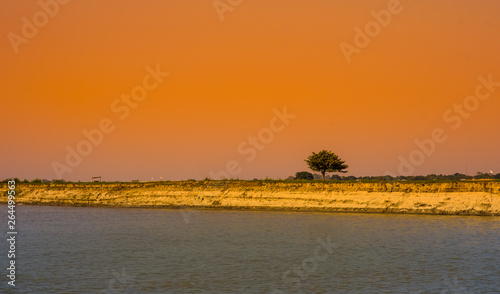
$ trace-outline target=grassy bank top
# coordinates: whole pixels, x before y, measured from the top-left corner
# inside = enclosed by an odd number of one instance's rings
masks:
[[[208,190],[227,190],[271,192],[286,191],[299,193],[322,192],[348,192],[361,191],[372,192],[437,193],[460,192],[484,192],[496,194],[500,194],[500,181],[465,181],[443,182],[348,182],[318,181],[289,181],[255,180],[251,181],[241,180],[223,180],[219,181],[207,180],[202,181],[169,181],[147,182],[108,182],[86,183],[81,182],[43,183],[36,184],[32,183],[16,183],[17,194],[29,190],[50,190],[54,191],[61,190],[104,190],[109,192],[127,190],[178,190],[185,191]],[[3,192],[7,190],[7,183],[1,183],[0,188]]]

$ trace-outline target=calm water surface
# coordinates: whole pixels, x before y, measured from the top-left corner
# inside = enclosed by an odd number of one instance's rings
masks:
[[[3,270],[0,292],[7,293],[347,293],[500,293],[500,217],[423,216],[411,215],[259,212],[92,208],[17,206],[17,278],[15,292],[7,283],[7,241],[2,242],[0,259]],[[7,207],[0,204],[0,216],[7,225]]]

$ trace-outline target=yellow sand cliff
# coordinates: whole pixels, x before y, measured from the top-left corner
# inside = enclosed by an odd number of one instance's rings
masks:
[[[253,181],[184,181],[178,182],[122,183],[94,183],[80,184],[75,183],[53,184],[26,184],[18,183],[16,189],[16,204],[80,206],[179,208],[195,207],[199,208],[271,210],[320,211],[343,212],[415,213],[477,215],[500,215],[500,182],[487,181],[477,182],[433,183],[408,183],[404,182],[388,183],[356,183]],[[3,183],[0,187],[0,203],[7,203],[7,186]]]

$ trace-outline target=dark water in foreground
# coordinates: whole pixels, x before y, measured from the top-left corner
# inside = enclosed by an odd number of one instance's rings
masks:
[[[405,215],[215,211],[51,207],[17,206],[17,280],[14,292],[7,284],[7,256],[8,244],[5,237],[0,249],[2,274],[0,292],[5,293],[500,293],[500,217],[423,216]],[[7,226],[7,207],[0,204],[0,217]]]

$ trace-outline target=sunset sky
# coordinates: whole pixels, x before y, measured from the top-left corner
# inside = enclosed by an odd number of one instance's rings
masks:
[[[500,1],[475,1],[388,0],[366,1],[225,0],[215,1],[142,0],[30,1],[6,0],[0,3],[1,113],[0,180],[8,177],[77,180],[88,181],[91,176],[100,175],[106,180],[159,180],[203,179],[221,171],[230,172],[233,178],[285,178],[307,168],[304,160],[311,152],[325,149],[334,151],[350,166],[348,176],[401,174],[402,159],[413,165],[412,175],[465,173],[490,172],[500,173]],[[108,124],[101,138],[96,134],[94,145],[82,132],[97,129],[101,121]],[[415,140],[429,142],[437,128],[441,141],[426,145],[429,150],[420,152]],[[78,147],[88,153],[68,165],[68,152]],[[132,93],[147,93],[140,101],[126,103],[121,98]],[[285,110],[290,118],[284,120],[276,114]],[[356,50],[347,54],[341,49],[346,47]],[[252,145],[250,137],[255,137],[258,145]]]

